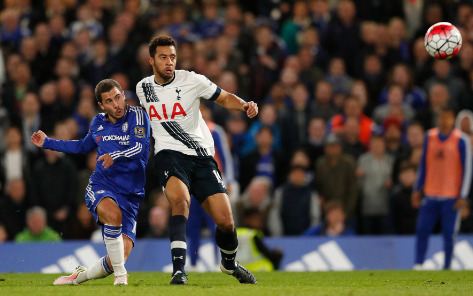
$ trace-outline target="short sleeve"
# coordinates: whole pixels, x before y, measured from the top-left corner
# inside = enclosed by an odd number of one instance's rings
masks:
[[[195,87],[197,98],[201,98],[210,100],[211,101],[215,101],[219,96],[221,92],[221,91],[220,87],[219,87],[208,79],[208,78],[203,75],[197,74],[193,72]]]

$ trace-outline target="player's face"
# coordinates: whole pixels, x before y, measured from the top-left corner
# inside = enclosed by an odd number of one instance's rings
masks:
[[[438,120],[440,129],[445,132],[449,131],[454,127],[455,123],[455,114],[451,111],[444,111],[442,112],[441,112],[439,117]]]
[[[154,57],[150,57],[149,60],[150,64],[152,65],[155,76],[158,83],[165,83],[169,81],[173,78],[177,58],[176,54],[176,50],[174,46],[158,46]]]
[[[109,92],[105,92],[101,94],[102,99],[102,103],[99,103],[100,108],[108,114],[111,121],[114,123],[125,115],[125,111],[126,105],[125,100],[125,96],[123,92],[120,92],[118,88],[114,87]]]

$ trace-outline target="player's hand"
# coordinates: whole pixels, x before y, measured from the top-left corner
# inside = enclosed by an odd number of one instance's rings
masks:
[[[420,191],[413,191],[412,193],[411,200],[411,204],[413,208],[418,209],[420,207],[421,203],[421,195]]]
[[[258,107],[256,103],[252,101],[245,103],[243,106],[244,111],[246,111],[248,117],[251,118],[255,117],[258,113]]]
[[[102,161],[103,159],[103,163],[102,166],[106,169],[113,165],[114,161],[110,155],[109,154],[105,154],[101,156],[100,156],[97,161]]]
[[[460,198],[458,198],[455,203],[454,205],[454,209],[458,210],[459,209],[463,209],[467,207],[468,207],[468,203],[466,199]]]
[[[31,135],[31,140],[33,144],[40,148],[42,148],[42,147],[47,136],[43,131],[39,130],[37,132],[33,133],[32,137]]]

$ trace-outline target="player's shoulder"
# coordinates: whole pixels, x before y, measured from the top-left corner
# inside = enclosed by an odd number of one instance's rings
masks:
[[[100,127],[106,120],[105,113],[100,113],[93,117],[90,127],[90,130],[93,131],[98,131]]]
[[[136,88],[137,91],[143,88],[143,86],[150,83],[154,83],[154,75],[149,76],[145,77],[137,83]]]
[[[134,122],[138,125],[143,125],[147,122],[148,118],[144,109],[140,106],[132,106],[128,105],[129,118],[127,119]]]

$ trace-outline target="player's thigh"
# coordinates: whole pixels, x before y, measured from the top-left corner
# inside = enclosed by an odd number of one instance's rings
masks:
[[[181,180],[177,177],[171,176],[168,180],[164,189],[164,193],[168,200],[172,208],[184,202],[190,205],[190,195],[189,190],[186,184]]]
[[[224,193],[217,193],[206,198],[201,204],[205,211],[210,215],[217,226],[223,231],[233,231],[234,226],[234,222],[230,202],[228,196]]]
[[[439,205],[437,200],[431,199],[425,197],[419,209],[416,228],[417,233],[425,233],[430,234],[432,231],[437,221],[440,217]]]
[[[442,227],[443,236],[452,237],[454,233],[458,230],[459,224],[460,214],[460,210],[454,208],[455,199],[449,199],[442,202],[442,206],[441,211],[442,217],[441,219]]]

